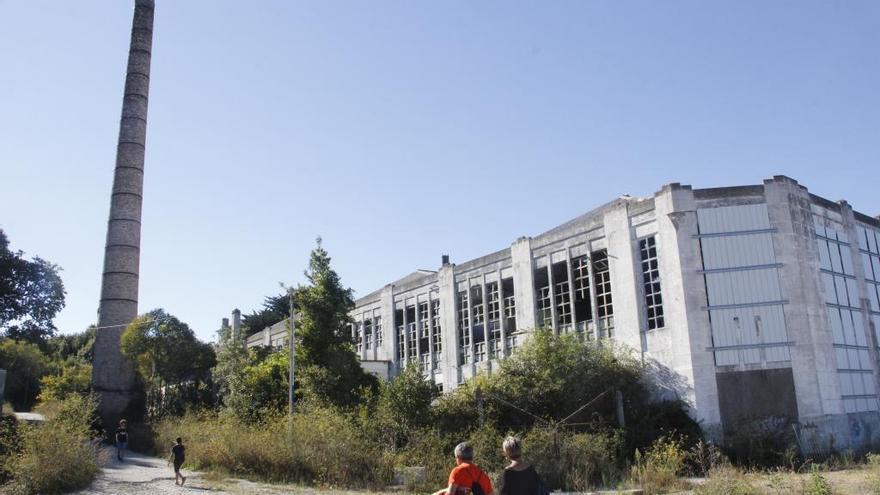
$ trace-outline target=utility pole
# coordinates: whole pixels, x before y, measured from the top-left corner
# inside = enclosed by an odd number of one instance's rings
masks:
[[[292,287],[288,288],[289,296],[289,327],[290,331],[289,342],[289,379],[288,402],[288,413],[292,416],[294,409],[294,387],[295,365],[295,354],[294,309],[294,292]]]

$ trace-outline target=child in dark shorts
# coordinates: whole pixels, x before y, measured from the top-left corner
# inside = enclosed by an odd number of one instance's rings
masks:
[[[178,437],[176,440],[176,444],[171,448],[171,455],[170,460],[173,464],[175,475],[175,484],[182,486],[185,482],[187,478],[180,473],[180,468],[185,460],[185,448],[182,442],[182,438]]]

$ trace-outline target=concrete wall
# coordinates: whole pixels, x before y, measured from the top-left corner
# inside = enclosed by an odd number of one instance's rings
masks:
[[[385,345],[375,356],[392,362],[391,374],[403,364],[397,362],[393,311],[434,284],[439,301],[444,338],[439,373],[430,374],[448,391],[480,370],[491,371],[500,357],[460,366],[457,293],[475,285],[482,287],[509,275],[513,279],[518,330],[534,328],[536,325],[535,269],[567,261],[569,289],[555,287],[550,269],[551,300],[556,290],[571,290],[571,259],[606,248],[609,256],[615,326],[610,334],[640,358],[654,378],[658,397],[682,399],[710,437],[722,439],[722,412],[729,423],[732,419],[765,413],[796,415],[803,443],[826,449],[831,446],[854,445],[877,437],[877,416],[846,414],[842,401],[839,348],[832,339],[821,278],[813,218],[818,206],[839,222],[853,239],[858,235],[858,221],[880,229],[880,222],[854,211],[845,204],[833,203],[811,195],[791,178],[778,176],[753,186],[693,190],[690,186],[666,185],[651,198],[622,197],[535,237],[519,237],[508,249],[460,264],[444,264],[430,283],[418,277],[389,285],[382,292],[381,312],[385,328]],[[657,247],[664,325],[648,329],[638,240],[653,236]],[[871,342],[872,377],[878,386],[876,337],[871,331],[875,315],[880,322],[880,308],[871,314],[869,276],[863,265],[852,276],[858,280],[864,340]],[[596,332],[596,286],[591,286],[592,321],[581,329],[576,324],[554,330]],[[767,409],[767,396],[788,397],[778,409]],[[376,297],[370,295],[359,302],[359,312],[375,305]],[[851,245],[853,260],[866,257],[855,241]],[[554,302],[552,315],[555,323],[560,313]]]

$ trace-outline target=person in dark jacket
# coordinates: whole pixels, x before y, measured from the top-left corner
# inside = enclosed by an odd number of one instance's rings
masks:
[[[185,459],[185,448],[182,442],[182,438],[176,438],[176,444],[171,449],[171,453],[169,461],[173,463],[175,478],[175,484],[181,486],[186,482],[186,477],[181,474],[180,469]]]
[[[119,422],[119,426],[116,431],[115,435],[115,439],[117,450],[117,456],[119,461],[124,461],[124,454],[128,444],[128,437],[127,422],[124,418]]]
[[[509,436],[504,440],[503,445],[504,456],[511,462],[504,470],[498,484],[498,495],[543,495],[547,493],[544,483],[532,465],[522,459],[522,442],[518,437]]]

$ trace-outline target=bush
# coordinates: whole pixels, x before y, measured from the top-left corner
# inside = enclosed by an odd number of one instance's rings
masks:
[[[803,493],[806,495],[832,495],[832,491],[828,482],[821,474],[816,466],[814,465],[811,470],[810,476],[805,485]]]
[[[95,414],[96,402],[92,397],[72,396],[59,405],[56,415],[40,426],[22,425],[20,438],[21,450],[10,459],[10,471],[15,476],[8,487],[11,494],[55,494],[86,487],[92,482],[98,470],[97,447],[91,440],[89,432],[90,419]]]
[[[621,479],[625,462],[623,451],[625,443],[622,432],[615,430],[599,431],[588,433],[574,433],[549,427],[536,427],[524,434],[525,457],[533,464],[544,480],[548,487],[570,491],[585,491],[590,488],[611,486]]]
[[[0,485],[8,481],[11,476],[9,461],[13,455],[20,450],[20,439],[19,426],[14,415],[0,415]]]
[[[670,437],[661,437],[656,441],[643,453],[636,450],[634,463],[631,469],[631,478],[633,483],[644,490],[647,495],[665,493],[669,490],[678,487],[680,483],[678,477],[685,467],[686,453],[682,446],[681,440]]]

